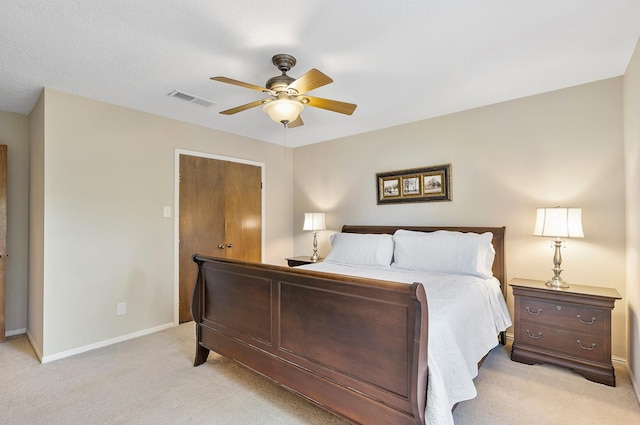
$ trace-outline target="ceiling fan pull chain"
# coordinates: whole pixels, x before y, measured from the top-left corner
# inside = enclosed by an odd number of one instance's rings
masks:
[[[285,157],[286,155],[286,145],[287,139],[286,141],[287,131],[287,122],[285,121],[282,122],[283,126],[283,146]]]

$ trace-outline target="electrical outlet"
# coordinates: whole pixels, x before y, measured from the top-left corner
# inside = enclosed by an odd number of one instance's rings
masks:
[[[126,314],[126,303],[124,302],[122,303],[118,303],[117,306],[117,315],[122,315]]]

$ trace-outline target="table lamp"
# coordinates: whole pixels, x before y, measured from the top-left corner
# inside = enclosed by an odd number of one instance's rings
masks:
[[[310,259],[312,262],[316,262],[320,259],[317,253],[317,230],[325,230],[325,217],[324,213],[313,212],[315,213],[305,213],[305,218],[303,226],[303,230],[313,231],[313,253]]]
[[[563,270],[560,268],[562,260],[561,253],[561,249],[563,242],[562,238],[580,238],[584,237],[581,218],[581,208],[567,208],[555,207],[553,208],[538,208],[536,222],[533,235],[538,236],[555,238],[554,241],[555,251],[553,259],[554,267],[553,266],[554,276],[545,284],[553,288],[569,288],[568,284],[561,279],[560,274]]]

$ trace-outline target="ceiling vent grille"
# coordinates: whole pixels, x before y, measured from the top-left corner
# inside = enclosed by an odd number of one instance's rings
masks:
[[[177,90],[175,90],[168,94],[169,96],[186,101],[192,103],[205,107],[209,107],[214,106],[215,102],[204,98],[189,94],[185,92]]]

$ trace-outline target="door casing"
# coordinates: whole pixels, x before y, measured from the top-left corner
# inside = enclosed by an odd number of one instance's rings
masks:
[[[7,185],[8,149],[7,145],[0,145],[0,342],[4,342],[6,334],[6,259],[7,255],[6,251],[7,235]]]

